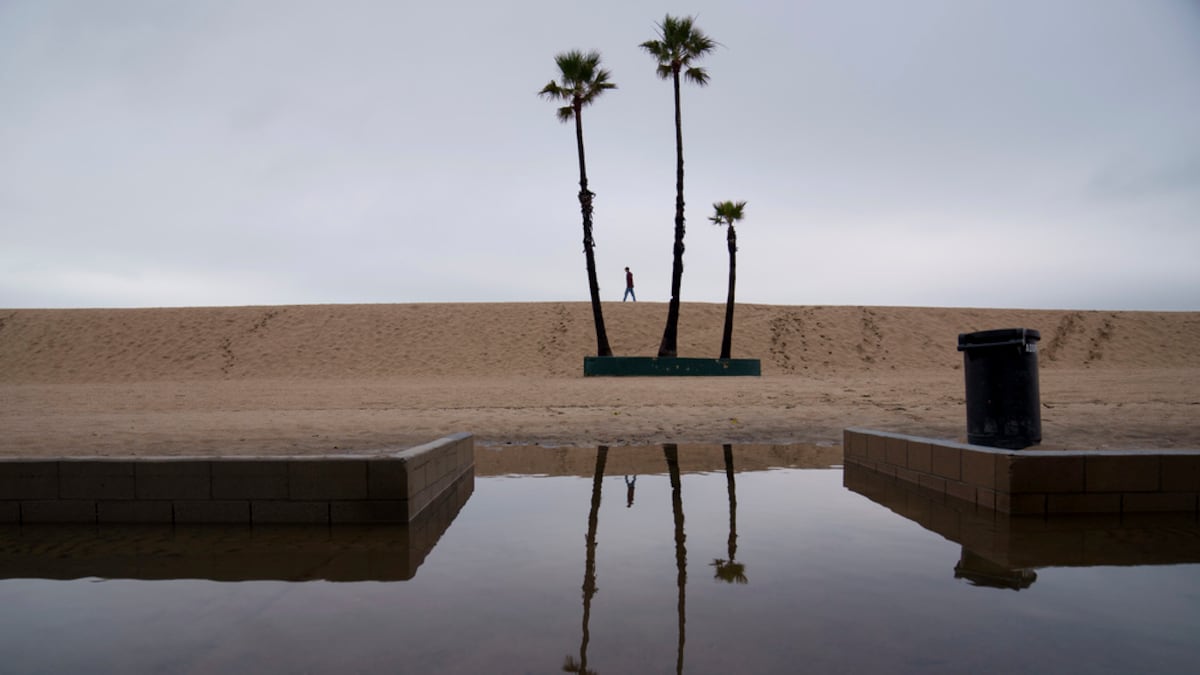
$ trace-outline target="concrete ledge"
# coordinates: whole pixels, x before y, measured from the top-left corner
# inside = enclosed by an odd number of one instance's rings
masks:
[[[466,474],[474,470],[473,436],[462,432],[416,447],[368,454],[316,456],[189,458],[64,458],[56,460],[9,458],[0,460],[0,523],[247,523],[406,523],[415,519]]]
[[[469,470],[415,520],[399,525],[347,525],[331,528],[325,525],[219,527],[179,525],[181,515],[200,509],[205,522],[217,522],[214,513],[229,522],[249,523],[249,502],[175,502],[176,525],[66,525],[0,524],[0,579],[76,579],[94,577],[109,579],[208,579],[220,581],[275,580],[390,581],[411,579],[473,492],[474,474]],[[354,509],[364,502],[333,502],[334,523],[344,504]]]
[[[761,376],[761,363],[759,359],[720,359],[686,358],[628,357],[584,357],[584,376]]]
[[[844,431],[843,447],[844,463],[865,468],[963,502],[1013,515],[1104,514],[1159,512],[1200,513],[1200,450],[1126,451],[1017,451],[879,431],[852,428]]]
[[[963,547],[960,565],[978,556],[1009,572],[1044,567],[1109,565],[1159,565],[1192,564],[1200,562],[1200,521],[1185,507],[1168,509],[1181,512],[1166,514],[1160,512],[1111,514],[1061,515],[1033,518],[996,517],[995,511],[978,507],[853,464],[845,465],[843,486]],[[951,565],[941,565],[947,572]]]

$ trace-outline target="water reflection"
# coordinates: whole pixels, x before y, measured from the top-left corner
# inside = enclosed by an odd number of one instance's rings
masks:
[[[603,481],[609,450],[608,446],[598,446],[592,482],[591,503],[587,524],[582,602],[583,606],[582,633],[578,660],[572,654],[565,658],[562,668],[563,672],[595,674],[587,665],[587,651],[590,640],[589,627],[592,601],[597,591],[596,578],[596,560],[598,517],[602,500]],[[663,455],[670,484],[676,569],[677,603],[677,630],[676,673],[683,673],[686,628],[687,549],[678,444],[663,444]],[[715,569],[714,578],[729,583],[746,584],[745,565],[736,561],[737,539],[736,512],[737,503],[733,447],[729,444],[724,444],[722,451],[728,498],[729,530],[727,541],[727,558],[715,558],[711,564]],[[636,476],[624,475],[627,492],[627,508],[633,505]]]
[[[747,584],[748,579],[745,573],[745,565],[736,561],[737,538],[736,517],[737,502],[736,497],[736,488],[732,445],[723,445],[729,509],[729,533],[727,543],[727,559],[716,558],[711,564],[715,569],[715,577],[727,583]]]
[[[954,567],[954,577],[964,579],[977,586],[1018,590],[1029,588],[1038,578],[1036,568],[1061,567],[1169,565],[1200,562],[1200,523],[1193,514],[1169,514],[1030,517],[1012,517],[942,496],[855,465],[845,466],[842,480],[846,488],[962,546],[960,557]]]
[[[78,579],[85,578],[162,580],[173,579],[206,579],[216,581],[278,580],[283,581],[406,581],[413,577],[474,492],[474,475],[468,471],[410,524],[379,526],[278,526],[264,527],[194,526],[184,527],[156,526],[34,525],[0,527],[0,579]]]
[[[667,447],[481,450],[486,470],[425,535],[399,528],[291,528],[181,528],[166,536],[141,528],[118,544],[104,531],[56,540],[31,529],[0,533],[0,561],[12,562],[14,550],[28,555],[0,579],[0,649],[11,672],[377,672],[772,673],[793,671],[875,673],[1044,672],[1190,672],[1200,655],[1193,631],[1200,618],[1200,566],[1164,564],[1200,561],[1200,526],[1172,520],[1065,525],[1039,520],[1022,524],[953,508],[850,471],[769,467],[791,465],[831,468],[841,457],[825,448]],[[1031,592],[999,594],[967,584],[1011,586],[1035,585]],[[1128,606],[1153,607],[1129,622]]]
[[[592,599],[596,592],[596,541],[599,511],[601,503],[603,478],[608,450],[607,446],[599,446],[596,457],[586,538],[584,582],[582,586],[583,604],[582,634],[578,662],[571,656],[567,656],[562,667],[563,672],[590,674],[595,672],[587,669],[587,649],[590,638],[589,625]],[[632,488],[628,499],[632,504]]]
[[[674,535],[678,598],[677,604],[678,620],[678,637],[676,667],[676,673],[682,673],[685,638],[686,610],[686,588],[687,578],[686,559],[687,553],[685,544],[686,538],[684,531],[684,518],[682,502],[682,487],[679,468],[678,447],[674,444],[665,444],[663,448],[670,479],[672,508],[674,523]]]

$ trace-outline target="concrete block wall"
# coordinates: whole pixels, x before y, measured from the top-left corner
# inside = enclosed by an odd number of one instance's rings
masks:
[[[844,462],[869,469],[978,506],[1013,515],[1034,515],[1095,513],[1200,512],[1200,450],[1126,451],[1014,451],[865,429],[845,429],[843,441]]]
[[[256,524],[297,523],[317,524],[410,522],[474,465],[473,436],[462,433],[409,449],[357,455],[261,457],[167,458],[122,458],[0,459],[0,523],[239,523]]]
[[[474,484],[474,471],[467,471],[412,521],[395,525],[291,525],[283,527],[177,527],[170,524],[144,525],[0,525],[0,579],[76,579],[92,577],[108,579],[208,579],[218,581],[276,580],[287,581],[400,581],[412,578],[471,496]]]

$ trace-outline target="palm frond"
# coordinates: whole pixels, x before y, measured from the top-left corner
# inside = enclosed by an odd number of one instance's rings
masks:
[[[715,47],[717,43],[694,25],[694,17],[673,17],[667,14],[663,21],[657,25],[659,39],[642,43],[641,47],[655,58],[659,64],[657,74],[664,79],[671,74],[687,67],[687,79],[700,85],[708,84],[708,74],[701,69],[693,69],[689,67],[693,60],[697,60],[705,55]]]
[[[578,50],[572,50],[555,55],[555,62],[560,74],[560,81],[551,81],[538,94],[547,98],[569,101],[573,105],[557,109],[557,116],[562,121],[571,120],[576,112],[572,109],[575,105],[586,105],[591,103],[605,91],[616,88],[616,84],[610,81],[611,73],[607,70],[600,67],[601,55],[597,50],[586,52]]]
[[[538,95],[551,99],[560,98],[567,98],[565,90],[560,87],[557,82],[551,80],[540,92],[539,90]]]
[[[556,109],[556,116],[558,120],[565,123],[571,121],[574,117],[575,111],[573,106],[564,106]]]
[[[710,78],[706,70],[702,68],[692,67],[685,70],[685,75],[686,79],[700,86],[704,86],[708,84]]]
[[[734,201],[713,202],[714,214],[708,218],[712,222],[717,225],[727,225],[731,226],[736,222],[741,221],[744,217],[744,212],[747,202],[743,201],[733,202]]]

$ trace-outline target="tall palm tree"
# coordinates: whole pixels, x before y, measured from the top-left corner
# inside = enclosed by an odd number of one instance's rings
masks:
[[[677,338],[680,302],[680,290],[683,266],[685,224],[684,207],[684,162],[683,158],[680,95],[680,75],[700,86],[708,85],[709,77],[707,71],[691,64],[715,48],[717,43],[695,26],[693,17],[678,18],[666,15],[662,23],[658,24],[659,39],[644,42],[640,46],[658,61],[657,74],[662,79],[672,79],[674,90],[675,129],[676,143],[676,201],[671,295],[667,321],[658,357],[673,357],[677,355]]]
[[[564,123],[574,120],[576,133],[580,180],[579,200],[583,219],[583,240],[590,295],[597,338],[597,356],[612,356],[612,351],[609,345],[602,313],[594,254],[594,242],[592,228],[593,200],[595,194],[588,189],[582,123],[582,108],[591,103],[605,91],[616,88],[615,83],[609,82],[610,72],[600,67],[600,54],[596,51],[584,53],[576,49],[556,55],[555,61],[560,73],[561,83],[552,80],[538,94],[549,99],[568,103],[557,110],[558,119]]]
[[[743,219],[745,206],[748,202],[742,201],[737,202],[726,201],[713,203],[714,215],[708,219],[717,225],[725,225],[727,229],[727,245],[729,256],[729,273],[726,309],[720,359],[730,359],[733,324],[736,270],[736,255],[737,247],[734,223]]]

